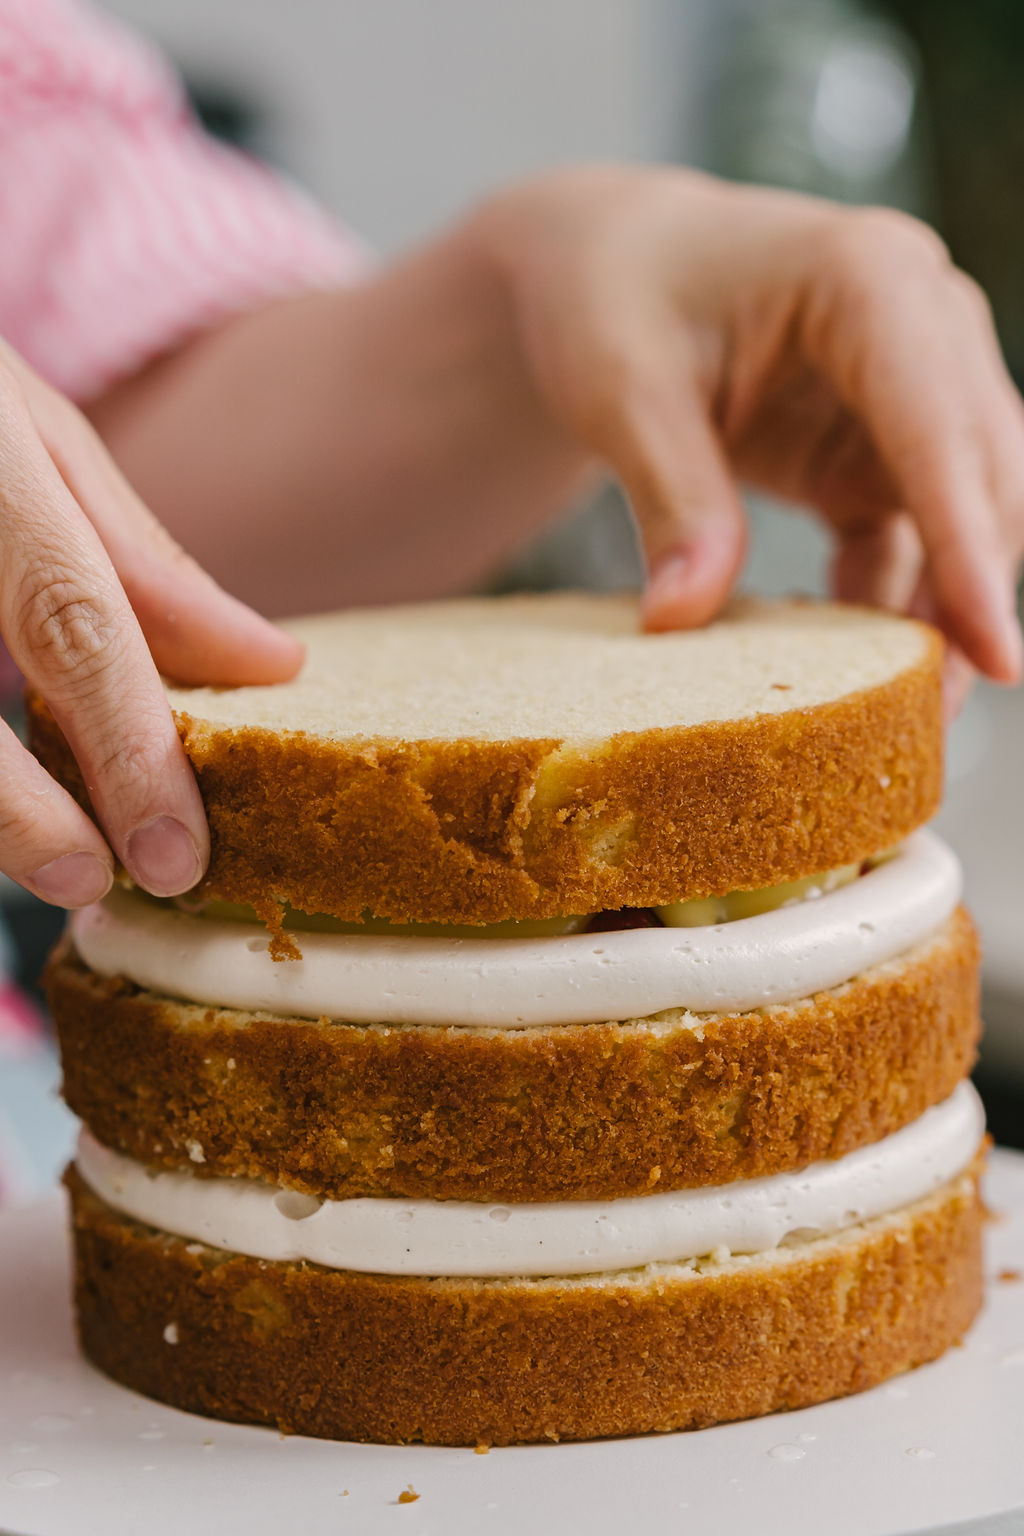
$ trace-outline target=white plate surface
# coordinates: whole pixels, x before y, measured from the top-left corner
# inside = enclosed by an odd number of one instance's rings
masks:
[[[989,1228],[989,1304],[961,1350],[871,1393],[802,1411],[693,1433],[594,1443],[472,1451],[327,1443],[210,1421],[158,1406],[109,1382],[78,1358],[71,1335],[63,1212],[57,1200],[0,1216],[0,1528],[27,1536],[283,1536],[392,1536],[623,1536],[623,1532],[793,1536],[907,1536],[968,1520],[971,1533],[1024,1529],[1008,1511],[1024,1511],[1024,1281],[1009,1275],[1024,1272],[1024,1155],[999,1151],[993,1157],[987,1193],[1000,1218]],[[414,1503],[396,1502],[409,1483],[421,1497]]]

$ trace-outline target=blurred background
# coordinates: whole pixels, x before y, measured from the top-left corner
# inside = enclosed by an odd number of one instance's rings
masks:
[[[908,209],[938,226],[956,258],[989,292],[1010,366],[1024,380],[1024,10],[1007,0],[639,0],[529,0],[487,5],[458,0],[108,0],[107,9],[149,34],[183,71],[197,110],[210,130],[260,154],[294,177],[386,257],[427,235],[496,183],[566,161],[601,158],[685,162],[731,177]],[[1024,694],[979,686],[952,734],[948,802],[939,824],[965,861],[970,899],[985,938],[986,1037],[979,1077],[997,1139],[1024,1147],[1024,812]],[[629,513],[611,486],[523,556],[503,577],[503,584],[620,586],[640,578]],[[51,1180],[64,1155],[68,1126],[53,1091],[57,1073],[50,1056],[16,1051],[0,1071],[0,1144],[18,1164],[17,1194],[30,1195]],[[749,585],[768,592],[825,590],[829,557],[825,540],[806,517],[754,500]],[[18,943],[20,976],[31,983],[60,922],[58,916],[8,885],[1,895]]]

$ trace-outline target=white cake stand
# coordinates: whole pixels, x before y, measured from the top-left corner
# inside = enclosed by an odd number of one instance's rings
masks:
[[[686,1434],[604,1442],[474,1451],[322,1442],[206,1420],[157,1405],[107,1381],[77,1356],[71,1332],[63,1209],[57,1199],[0,1217],[0,1529],[23,1536],[373,1536],[630,1536],[633,1532],[701,1536],[909,1536],[914,1533],[1002,1536],[1024,1532],[1024,1277],[1024,1188],[1024,1155],[1000,1151],[993,1156],[986,1195],[997,1216],[989,1231],[989,1303],[964,1345],[933,1364],[864,1395],[789,1414]],[[420,1498],[402,1505],[397,1497],[410,1483]]]

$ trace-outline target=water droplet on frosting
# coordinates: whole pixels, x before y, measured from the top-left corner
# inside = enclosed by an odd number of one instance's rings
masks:
[[[321,1207],[322,1201],[314,1196],[291,1190],[283,1190],[275,1196],[274,1203],[277,1211],[289,1220],[302,1221],[317,1213]]]
[[[508,1221],[510,1216],[510,1212],[507,1208],[498,1206],[491,1209],[488,1214],[491,1220],[502,1224]]]

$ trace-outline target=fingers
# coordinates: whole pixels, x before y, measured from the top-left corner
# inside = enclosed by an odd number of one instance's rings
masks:
[[[98,537],[45,452],[15,390],[8,387],[0,400],[0,509],[5,529],[5,557],[0,569],[0,624],[15,662],[48,703],[72,748],[109,843],[136,882],[157,895],[177,894],[197,882],[208,858],[208,833],[197,786],[175,730],[162,685],[134,615]],[[65,807],[53,824],[71,837],[63,851],[99,855],[102,851]],[[25,764],[15,761],[6,794],[21,806],[28,804],[32,785]],[[19,853],[16,832],[7,830],[14,862],[32,862]],[[43,895],[46,882],[36,868],[35,884]],[[60,878],[70,880],[74,869],[66,865]]]
[[[975,670],[959,651],[951,647],[947,647],[943,671],[943,700],[944,716],[947,724],[951,723],[959,714],[971,689],[976,675]]]
[[[878,523],[856,526],[839,532],[839,541],[832,568],[832,589],[840,600],[901,612],[908,608],[921,581],[924,553],[920,537],[912,520],[905,514],[895,514]]]
[[[937,241],[920,226],[894,215],[859,215],[842,220],[817,254],[817,288],[807,307],[805,339],[809,354],[868,427],[921,536],[937,621],[973,664],[998,680],[1013,681],[1021,674],[1022,648],[1014,594],[1016,553],[1006,532],[1019,518],[1024,485],[1024,425],[1005,426],[1005,399],[996,411],[1000,391],[1010,387],[1001,364],[993,366],[992,343],[976,312],[966,315],[957,277]],[[1005,503],[1012,493],[1018,506]]]
[[[51,904],[72,908],[100,899],[112,885],[113,861],[100,832],[69,795],[49,777],[37,760],[24,748],[6,725],[0,723],[0,869],[8,876]]]
[[[170,537],[123,478],[88,422],[65,400],[21,364],[18,378],[35,426],[67,486],[95,528],[115,568],[160,672],[180,683],[230,686],[288,681],[302,664],[303,649],[299,642],[223,591]]]
[[[683,387],[673,395],[668,389],[659,390],[647,409],[626,418],[617,467],[632,501],[648,564],[648,580],[643,602],[643,616],[646,627],[653,630],[698,626],[712,619],[726,602],[744,560],[747,535],[745,518],[734,483],[697,390]]]
[[[663,339],[645,348],[642,333],[631,339],[625,361],[594,376],[594,388],[602,388],[602,378],[615,382],[589,403],[589,445],[615,470],[630,498],[645,554],[649,574],[642,609],[645,626],[653,631],[702,625],[714,617],[726,601],[742,565],[746,547],[746,522],[736,487],[698,387],[686,365],[673,367]]]

